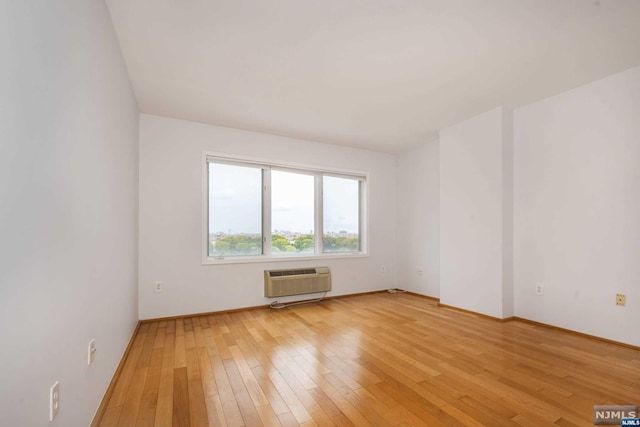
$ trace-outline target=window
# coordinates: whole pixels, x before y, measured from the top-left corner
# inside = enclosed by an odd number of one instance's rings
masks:
[[[366,175],[306,168],[289,165],[278,165],[204,154],[205,181],[204,196],[205,222],[204,256],[203,263],[290,259],[296,257],[340,256],[366,254],[365,249]]]

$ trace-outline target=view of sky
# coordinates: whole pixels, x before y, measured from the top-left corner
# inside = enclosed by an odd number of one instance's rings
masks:
[[[209,220],[210,232],[221,232],[233,234],[245,233],[256,234],[260,233],[262,228],[261,202],[262,198],[262,182],[261,169],[235,166],[222,164],[209,164]]]
[[[210,232],[259,234],[261,230],[262,212],[261,201],[262,176],[260,168],[245,167],[214,163],[209,166],[209,216]],[[271,174],[272,188],[272,231],[279,230],[301,233],[311,233],[314,227],[314,176],[273,170]],[[358,184],[356,180],[324,176],[323,182],[324,228],[325,233],[345,231],[352,233],[358,233]]]
[[[324,220],[323,227],[325,233],[334,232],[336,233],[344,230],[350,233],[357,233],[359,230],[358,226],[359,208],[359,182],[355,180],[325,176],[323,179],[323,198]]]
[[[314,177],[310,175],[297,174],[279,171],[271,171],[271,177],[272,217],[271,215],[272,232],[276,230],[284,230],[296,232],[302,232],[312,234],[314,227]]]

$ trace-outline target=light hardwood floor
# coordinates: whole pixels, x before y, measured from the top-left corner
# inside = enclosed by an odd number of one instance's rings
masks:
[[[380,293],[332,300],[280,310],[261,309],[141,324],[100,426],[348,426],[418,426],[592,426],[593,404],[640,404],[640,351],[519,321],[501,322],[439,307],[433,301],[407,294]]]

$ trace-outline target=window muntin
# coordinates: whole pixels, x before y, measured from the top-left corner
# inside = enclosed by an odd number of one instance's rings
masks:
[[[319,169],[287,164],[271,164],[250,159],[232,158],[203,153],[203,162],[206,179],[203,189],[203,230],[207,231],[203,244],[203,263],[250,262],[315,257],[336,257],[365,255],[367,250],[366,235],[367,176],[363,173]],[[327,190],[327,197],[323,196],[325,185]],[[325,223],[329,232],[323,233]],[[322,208],[326,200],[327,208]]]

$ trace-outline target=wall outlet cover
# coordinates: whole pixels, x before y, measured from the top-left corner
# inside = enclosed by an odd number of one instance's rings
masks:
[[[56,381],[50,389],[50,416],[49,421],[52,422],[58,414],[59,410],[59,397],[60,399],[59,390],[59,381]]]
[[[95,356],[96,349],[95,344],[95,340],[91,339],[88,346],[87,362],[89,366],[93,363]]]

